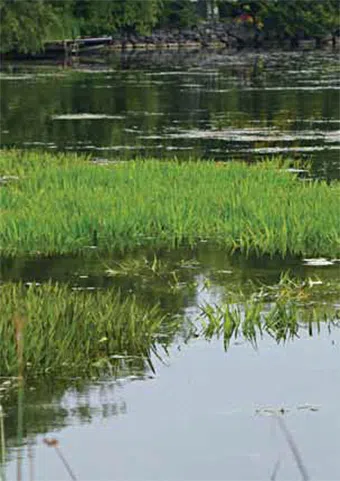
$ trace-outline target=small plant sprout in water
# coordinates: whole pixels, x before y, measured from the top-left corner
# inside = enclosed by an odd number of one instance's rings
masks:
[[[240,337],[248,341],[255,347],[257,346],[257,338],[267,334],[277,342],[284,342],[299,336],[300,330],[306,330],[311,337],[315,331],[320,333],[321,325],[338,326],[340,319],[340,311],[331,300],[327,302],[321,301],[317,289],[323,287],[322,281],[309,279],[303,281],[290,277],[288,272],[281,276],[280,282],[273,286],[263,286],[249,296],[242,292],[229,295],[229,301],[216,305],[206,304],[201,307],[200,318],[203,336],[208,339],[222,336],[225,349],[229,347],[231,340]]]

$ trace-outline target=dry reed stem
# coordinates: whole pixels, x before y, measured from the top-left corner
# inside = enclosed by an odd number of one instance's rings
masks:
[[[44,438],[43,441],[48,447],[53,447],[55,450],[58,456],[62,462],[68,473],[70,477],[73,481],[77,481],[77,479],[70,465],[62,453],[60,448],[59,445],[59,441],[55,438]]]
[[[4,473],[6,447],[5,446],[5,438],[4,419],[4,415],[2,406],[0,403],[0,440],[1,450],[0,471],[0,480],[5,481],[5,471]]]
[[[300,473],[303,481],[309,481],[310,479],[306,468],[304,464],[296,443],[292,435],[288,429],[282,417],[283,416],[275,415],[275,419],[276,419],[280,428],[283,433],[291,451]]]

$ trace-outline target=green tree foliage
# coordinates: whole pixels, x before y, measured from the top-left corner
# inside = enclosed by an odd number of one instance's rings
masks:
[[[321,38],[329,34],[334,34],[339,27],[340,15],[339,0],[255,0],[251,1],[243,0],[218,0],[220,11],[223,17],[240,18],[244,19],[269,35],[273,34],[277,36],[292,38],[310,37],[317,38]]]
[[[197,11],[197,6],[190,0],[163,0],[161,17],[159,22],[161,26],[165,26],[188,27],[192,26],[197,22],[198,18]]]
[[[110,34],[118,30],[125,29],[132,30],[142,33],[149,33],[158,21],[162,5],[162,0],[103,0],[99,1],[93,0],[74,0],[74,13],[76,17],[80,19],[81,33],[85,35],[97,35]]]
[[[4,52],[15,49],[21,52],[35,52],[42,49],[44,41],[49,37],[51,30],[55,30],[59,24],[59,19],[52,5],[42,0],[28,0],[24,1],[12,0],[0,0],[0,16],[1,20],[0,31],[0,47],[2,52]]]
[[[237,20],[254,26],[269,36],[296,38],[309,36],[319,39],[330,33],[334,34],[339,28],[339,0],[0,0],[0,46],[1,52],[16,50],[20,52],[35,52],[41,50],[46,41],[86,35],[110,35],[117,31],[126,31],[147,34],[156,26],[167,27],[189,27],[195,25],[201,19],[210,18],[217,6],[222,19]]]
[[[20,52],[36,52],[42,49],[45,41],[59,39],[81,35],[108,35],[122,29],[127,29],[142,33],[149,33],[158,21],[160,17],[163,0],[0,0],[0,32],[1,52],[7,52],[14,49]]]

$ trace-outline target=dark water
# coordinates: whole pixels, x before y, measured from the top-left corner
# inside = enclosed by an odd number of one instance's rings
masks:
[[[283,52],[165,53],[143,53],[121,56],[112,56],[109,61],[65,67],[4,65],[1,74],[1,140],[3,146],[11,146],[85,152],[100,158],[114,159],[129,156],[179,157],[185,159],[189,156],[227,160],[233,157],[252,160],[275,154],[297,158],[311,158],[315,174],[330,178],[339,177],[339,89],[340,85],[338,51]]]
[[[292,434],[311,478],[315,480],[340,479],[340,425],[338,411],[340,395],[340,331],[337,324],[323,325],[311,335],[302,327],[297,338],[279,344],[267,335],[258,338],[257,349],[241,337],[233,341],[226,353],[221,339],[205,340],[189,327],[197,318],[204,302],[219,305],[230,291],[254,292],[254,284],[275,285],[288,269],[297,278],[322,283],[318,301],[340,307],[339,293],[334,287],[339,279],[339,261],[319,267],[310,265],[300,258],[248,258],[238,255],[231,256],[212,245],[203,243],[194,249],[144,251],[98,255],[95,250],[78,257],[0,259],[0,281],[45,282],[49,280],[70,283],[70,288],[91,290],[118,287],[123,295],[133,292],[141,303],[150,306],[159,303],[164,312],[182,320],[168,348],[152,359],[153,368],[133,359],[114,359],[114,374],[93,378],[43,376],[26,383],[23,398],[19,396],[15,380],[0,378],[0,400],[5,413],[7,479],[19,479],[16,468],[21,464],[23,479],[46,480],[63,480],[69,477],[55,450],[42,442],[45,436],[58,438],[62,452],[79,480],[269,480],[279,460],[278,480],[300,479],[300,474],[282,432],[272,414],[283,408],[285,422]],[[109,63],[82,64],[72,67],[4,65],[1,76],[1,140],[3,146],[86,152],[100,158],[114,159],[139,155],[152,155],[158,158],[198,156],[205,158],[228,159],[233,156],[254,160],[273,153],[311,159],[314,175],[336,178],[339,172],[339,70],[337,52],[314,52],[137,54],[111,58]],[[156,273],[151,269],[156,258],[159,267]],[[21,414],[24,426],[19,437]]]
[[[291,277],[305,280],[321,278],[335,285],[340,276],[340,265],[338,259],[328,266],[310,266],[303,258],[289,257],[249,257],[239,254],[230,255],[221,248],[205,243],[194,248],[162,249],[141,249],[124,254],[115,253],[104,255],[91,251],[82,256],[41,257],[43,258],[27,257],[2,258],[0,265],[0,277],[3,282],[8,281],[31,283],[35,282],[42,283],[51,279],[56,282],[67,283],[74,289],[104,289],[110,287],[118,288],[127,294],[133,292],[146,303],[152,305],[160,302],[163,308],[170,312],[176,313],[187,307],[197,305],[196,299],[198,285],[206,284],[207,288],[226,289],[236,292],[240,290],[251,293],[262,284],[267,285],[274,285],[278,283],[283,272],[289,272]],[[156,272],[152,272],[153,259],[157,259],[158,267]]]

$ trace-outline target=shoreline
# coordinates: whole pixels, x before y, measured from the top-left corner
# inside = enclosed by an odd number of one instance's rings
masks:
[[[175,28],[154,30],[150,35],[142,35],[125,31],[111,36],[102,36],[97,38],[79,37],[72,39],[64,39],[46,43],[44,51],[33,53],[22,53],[14,51],[0,54],[1,60],[32,60],[70,58],[75,58],[83,56],[101,55],[106,56],[113,52],[138,51],[168,51],[185,50],[189,51],[196,50],[219,49],[228,51],[238,49],[270,49],[277,48],[297,50],[309,50],[327,48],[336,48],[340,46],[340,36],[330,34],[323,38],[317,37],[313,38],[309,37],[294,38],[282,37],[276,35],[271,37],[266,33],[253,26],[239,25],[232,23],[205,23],[191,28]]]
[[[178,53],[182,52],[191,53],[196,53],[200,52],[209,54],[217,52],[232,53],[241,51],[248,52],[268,52],[274,50],[298,52],[327,50],[328,51],[339,51],[340,47],[340,42],[334,46],[326,44],[320,47],[316,47],[313,40],[302,41],[299,47],[292,48],[288,42],[281,44],[272,42],[264,43],[260,46],[252,46],[240,47],[236,45],[229,46],[216,42],[203,46],[199,43],[190,42],[178,44],[177,43],[157,45],[147,44],[142,43],[133,45],[129,43],[123,47],[118,44],[107,46],[102,49],[94,50],[91,52],[80,52],[76,54],[50,54],[46,52],[42,52],[35,54],[12,53],[4,54],[0,54],[0,64],[13,61],[18,62],[23,62],[28,61],[32,62],[43,61],[63,61],[72,64],[73,60],[83,59],[100,58],[107,59],[111,54],[156,53]]]

